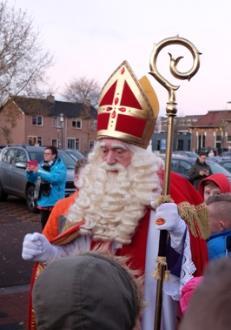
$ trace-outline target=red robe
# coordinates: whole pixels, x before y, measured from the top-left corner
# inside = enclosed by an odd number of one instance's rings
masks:
[[[77,197],[78,193],[76,193],[65,199],[59,201],[53,209],[43,233],[47,237],[51,243],[59,245],[64,245],[70,242],[79,235],[78,231],[81,224],[75,225],[67,230],[60,233],[59,224],[60,217],[65,215],[70,206],[71,206]],[[151,210],[148,208],[143,218],[141,219],[130,244],[124,246],[116,251],[116,255],[121,256],[129,256],[129,266],[133,269],[137,269],[142,273],[144,273],[146,253],[146,249],[148,229],[150,213]],[[200,195],[188,181],[178,174],[172,173],[171,177],[170,194],[175,203],[179,204],[179,203],[187,201],[191,204],[198,205],[202,203],[202,199]],[[205,240],[200,237],[194,237],[190,232],[190,240],[192,256],[193,261],[197,269],[195,275],[200,276],[203,272],[204,267],[207,262],[207,249]],[[30,329],[35,329],[34,320],[30,318],[30,322],[31,324]],[[38,266],[35,267],[38,271]]]

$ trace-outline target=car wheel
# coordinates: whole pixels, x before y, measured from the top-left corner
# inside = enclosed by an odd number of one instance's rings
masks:
[[[34,188],[36,188],[32,185],[31,185],[27,187],[26,194],[26,202],[28,210],[32,212],[36,213],[37,211],[36,203],[34,199]]]
[[[8,196],[8,195],[3,189],[1,183],[0,184],[0,201],[6,201]]]

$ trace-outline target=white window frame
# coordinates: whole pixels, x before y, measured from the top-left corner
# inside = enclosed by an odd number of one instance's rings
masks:
[[[80,144],[80,139],[75,137],[67,137],[67,147],[68,149],[79,150]],[[69,145],[69,141],[73,142],[73,144],[74,148],[70,147]]]
[[[82,120],[80,119],[74,119],[76,120],[72,120],[72,128],[78,129],[82,129]]]
[[[32,116],[32,122],[32,126],[37,126],[42,127],[43,125],[44,119],[43,121],[43,116],[41,115],[34,115],[36,116]],[[33,123],[33,122],[35,119],[35,123]],[[41,123],[39,123],[40,121],[41,119]]]
[[[29,141],[31,139],[33,144],[30,145],[38,145],[41,146],[43,145],[42,137],[40,136],[27,136],[28,145],[29,144],[30,144]]]

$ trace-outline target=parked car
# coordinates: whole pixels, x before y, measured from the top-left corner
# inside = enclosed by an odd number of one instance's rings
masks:
[[[231,150],[227,151],[224,151],[222,155],[223,157],[227,157],[231,158]]]
[[[2,149],[0,156],[0,200],[6,200],[8,195],[12,195],[24,198],[26,200],[27,206],[29,210],[33,211],[37,208],[34,202],[34,184],[27,181],[25,169],[29,160],[36,160],[40,163],[43,159],[43,154],[44,148],[40,147],[21,145],[11,145]],[[74,173],[75,163],[74,159],[69,156],[64,150],[59,150],[58,153],[64,162],[67,168],[67,175],[65,192],[65,196],[69,195],[75,191],[74,182]]]
[[[231,158],[229,159],[222,158],[219,162],[220,165],[222,166],[231,173]]]
[[[189,177],[188,175],[189,171],[194,163],[195,163],[195,159],[191,158],[192,157],[187,157],[173,154],[172,157],[171,163],[172,167],[172,170],[183,175],[184,176],[188,179]],[[216,173],[222,173],[228,177],[231,182],[231,173],[218,163],[217,163],[213,161],[208,158],[206,161],[209,165],[211,169],[213,174]],[[160,156],[164,159],[165,158],[165,154]]]
[[[75,149],[65,149],[65,152],[70,156],[76,161],[83,159],[85,159],[85,156],[79,151]]]
[[[215,156],[217,157],[212,157],[211,160],[216,162],[222,166],[230,172],[231,172],[231,157],[227,156]]]

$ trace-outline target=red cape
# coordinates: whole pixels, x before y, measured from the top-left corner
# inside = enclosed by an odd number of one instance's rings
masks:
[[[150,210],[149,208],[144,216],[140,221],[132,240],[131,244],[125,245],[120,249],[118,249],[116,254],[120,256],[126,256],[130,257],[129,263],[129,267],[133,269],[139,269],[142,273],[144,272],[146,253],[146,248]],[[43,232],[50,241],[54,244],[62,245],[67,243],[79,236],[79,229],[82,223],[79,223],[64,231],[59,234],[59,228],[58,219],[60,215],[64,215],[77,196],[77,192],[75,194],[66,199],[60,200],[52,212],[45,228]],[[170,194],[173,200],[178,204],[186,201],[194,205],[198,205],[202,203],[202,198],[189,181],[176,173],[172,173],[170,181]],[[203,272],[204,267],[207,262],[207,248],[206,243],[202,238],[194,237],[190,232],[190,241],[193,261],[197,269],[195,275],[200,276]],[[36,329],[34,317],[30,312],[29,324],[30,322],[29,329]],[[32,287],[34,282],[34,281],[39,272],[39,264],[36,264],[32,280]]]

